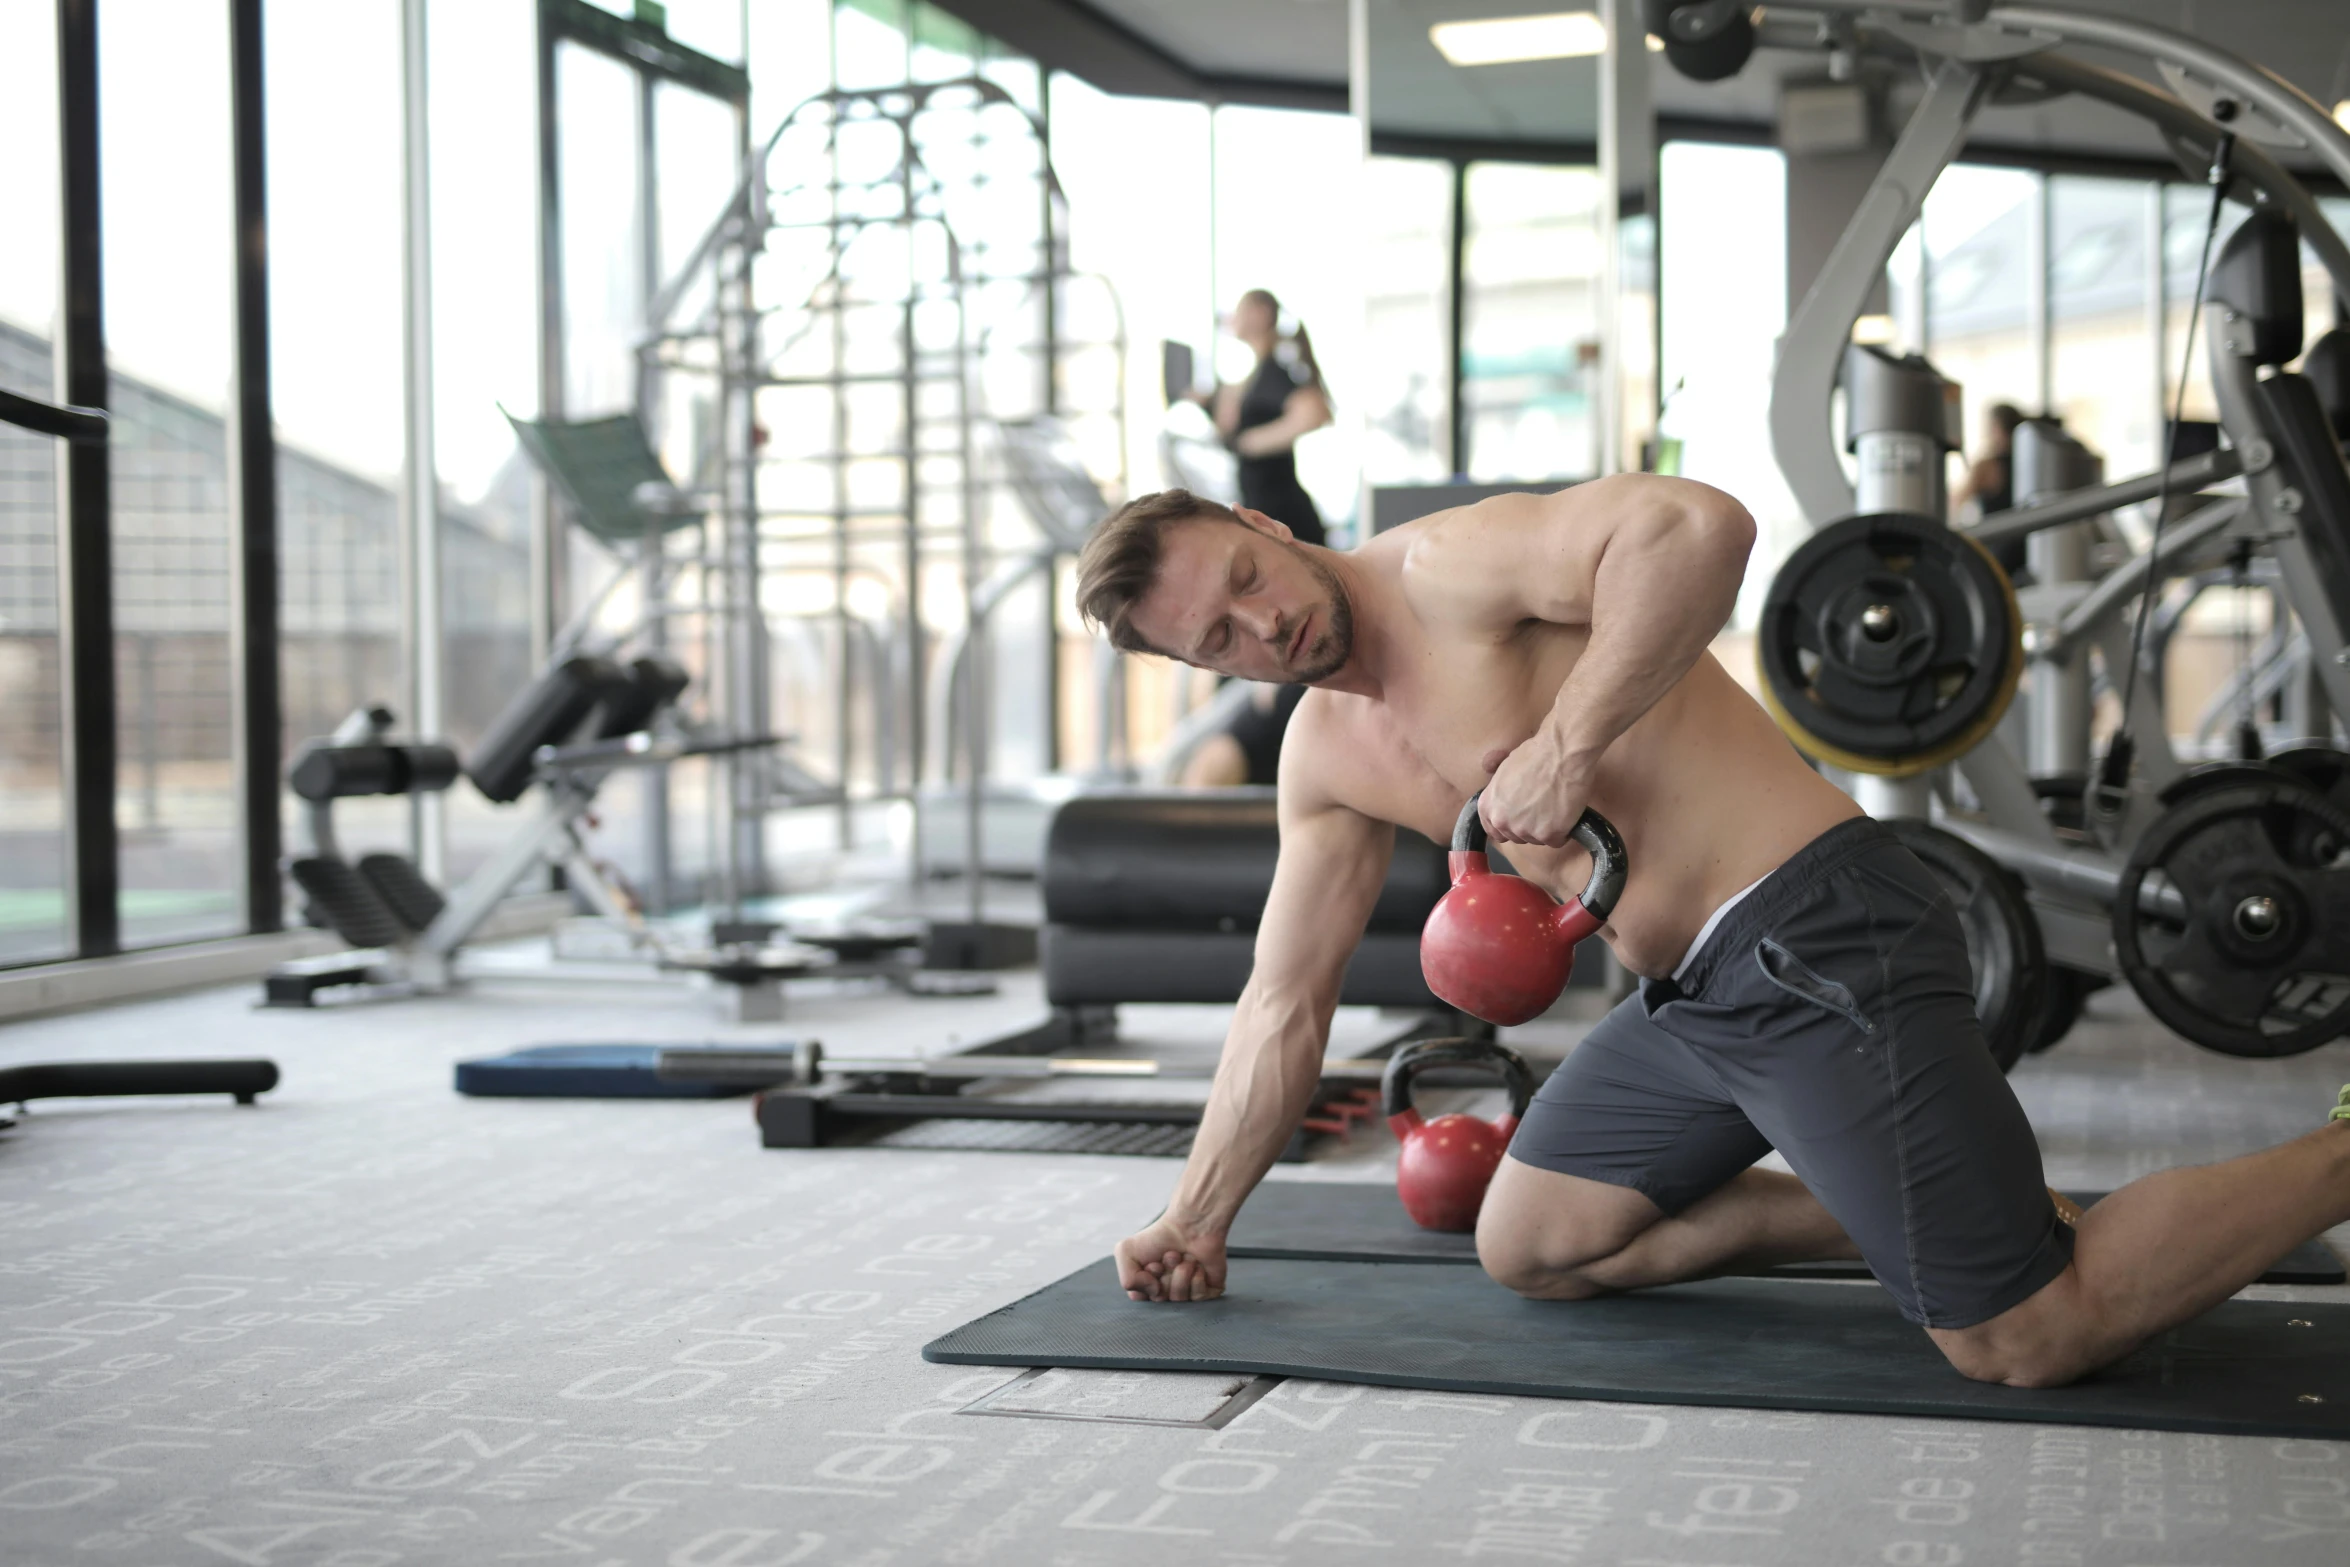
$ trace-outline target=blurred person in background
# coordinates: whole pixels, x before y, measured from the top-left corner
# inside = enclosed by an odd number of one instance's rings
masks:
[[[1326,545],[1326,530],[1315,503],[1298,481],[1295,442],[1332,422],[1330,400],[1305,326],[1285,316],[1274,294],[1254,288],[1243,295],[1225,321],[1228,332],[1255,353],[1255,366],[1245,382],[1225,383],[1203,397],[1226,444],[1235,454],[1241,505],[1282,522],[1302,543]],[[1304,690],[1301,685],[1260,686],[1229,727],[1201,742],[1184,764],[1180,780],[1188,787],[1273,785],[1287,722]]]

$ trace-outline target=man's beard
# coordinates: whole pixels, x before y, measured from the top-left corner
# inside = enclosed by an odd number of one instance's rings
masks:
[[[1304,666],[1287,676],[1293,682],[1311,684],[1327,679],[1338,672],[1351,657],[1353,633],[1352,606],[1341,579],[1326,562],[1293,544],[1306,566],[1316,576],[1328,595],[1325,628],[1300,655]]]

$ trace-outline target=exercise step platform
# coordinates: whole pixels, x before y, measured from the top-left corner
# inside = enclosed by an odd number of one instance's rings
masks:
[[[910,1073],[765,1090],[754,1102],[763,1147],[809,1149],[847,1143],[937,1147],[949,1145],[941,1122],[988,1122],[1004,1128],[993,1137],[952,1137],[955,1147],[999,1147],[1011,1151],[1067,1151],[1179,1156],[1186,1153],[1204,1110],[1204,1102],[1059,1100],[994,1096],[997,1079],[941,1079]],[[1318,1089],[1304,1121],[1278,1157],[1281,1163],[1299,1163],[1322,1138],[1347,1135],[1354,1125],[1377,1114],[1378,1090],[1352,1082],[1326,1082]],[[926,1134],[912,1140],[899,1135],[918,1126]],[[1095,1129],[1090,1136],[1074,1135],[1077,1128]]]
[[[271,969],[264,977],[263,1005],[270,1007],[295,1008],[314,1007],[321,991],[393,983],[400,980],[392,953],[379,949],[352,949],[284,962]]]

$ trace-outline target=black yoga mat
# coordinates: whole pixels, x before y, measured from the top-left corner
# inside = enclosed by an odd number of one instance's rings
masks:
[[[1472,1235],[1423,1230],[1407,1216],[1389,1184],[1266,1182],[1249,1197],[1227,1242],[1232,1257],[1277,1257],[1308,1260],[1473,1263],[1476,1259]],[[2344,1263],[2321,1241],[2311,1240],[2281,1259],[2258,1281],[2265,1284],[2336,1285],[2346,1282]],[[1872,1275],[1859,1262],[1822,1262],[1791,1265],[1765,1271],[1761,1276],[1830,1279],[1867,1279]],[[2069,1193],[2084,1209],[2104,1197],[2105,1193]]]
[[[1901,1318],[1880,1288],[1789,1279],[1719,1279],[1579,1303],[1528,1302],[1469,1268],[1266,1259],[1236,1263],[1225,1299],[1186,1306],[1129,1302],[1116,1283],[1115,1264],[1107,1258],[925,1346],[924,1359],[940,1363],[1272,1374],[1448,1391],[1726,1407],[1793,1409],[2333,1439],[2350,1437],[2350,1306],[2230,1301],[2092,1378],[2063,1389],[2025,1390],[1970,1382],[1949,1367],[1923,1331]]]

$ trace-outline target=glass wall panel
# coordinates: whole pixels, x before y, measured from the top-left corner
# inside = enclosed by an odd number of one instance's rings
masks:
[[[1926,199],[1922,221],[1927,307],[1927,350],[1940,371],[1963,386],[1967,424],[1964,460],[1971,465],[1991,453],[1985,429],[1990,407],[2004,401],[2028,415],[2041,412],[2041,374],[2032,316],[2035,255],[2033,236],[2040,196],[2040,175],[2016,170],[1956,164],[1943,172]],[[1967,486],[1953,488],[1953,501],[1962,504],[1975,500]]]
[[[1362,477],[1371,485],[1437,482],[1451,474],[1450,273],[1455,168],[1436,160],[1377,157],[1364,165],[1362,219],[1367,226],[1360,264],[1364,294],[1365,339],[1358,388],[1363,424]]]
[[[665,31],[675,41],[718,59],[740,63],[744,58],[744,29],[752,7],[739,0],[665,0]]]
[[[232,379],[232,212],[228,27],[225,9],[163,0],[111,0],[99,13],[104,282],[114,419],[111,445],[123,936],[129,946],[232,933],[241,927],[239,824],[232,760],[226,400]]]
[[[1810,534],[1771,453],[1767,413],[1778,340],[1785,327],[1785,160],[1776,149],[1671,141],[1660,152],[1661,437],[1677,446],[1672,471],[1721,487],[1747,506],[1759,526],[1740,609],[1751,614],[1784,556]]]
[[[985,40],[970,25],[930,4],[917,0],[910,8],[909,22],[908,79],[919,82],[940,81],[972,75],[985,48]]]
[[[55,441],[0,424],[0,965],[63,955],[70,951],[60,736],[61,711],[56,560],[57,457]],[[17,5],[0,12],[0,147],[0,211],[9,215],[7,237],[0,245],[0,388],[48,400],[55,398],[50,336],[58,302],[59,194],[54,6]]]
[[[265,10],[272,375],[278,434],[282,720],[286,747],[329,733],[355,706],[388,705],[410,733],[400,617],[402,580],[397,503],[403,448],[400,5],[397,0],[350,0],[333,8],[274,0]],[[334,814],[346,858],[381,850],[408,851],[410,801],[390,796],[340,800]],[[287,853],[309,852],[302,806],[289,792],[281,797]]]
[[[755,140],[762,143],[799,103],[831,86],[833,0],[766,0],[749,9],[750,51],[749,69],[753,90],[751,123]]]
[[[1362,337],[1364,313],[1359,241],[1361,148],[1359,128],[1345,115],[1226,106],[1214,114],[1214,273],[1217,308],[1228,310],[1247,289],[1267,288],[1308,335],[1335,413],[1361,392],[1367,377]],[[1328,527],[1343,531],[1357,511],[1360,462],[1355,420],[1344,419],[1299,441],[1296,450],[1299,476]],[[1228,338],[1217,346],[1217,372],[1225,381],[1244,381],[1255,364],[1245,347]]]
[[[1457,463],[1474,481],[1495,482],[1590,475],[1600,469],[1595,395],[1599,356],[1596,313],[1599,307],[1598,178],[1591,168],[1477,162],[1466,169],[1463,326],[1460,371],[1467,453]]]
[[[2158,452],[2156,345],[2151,340],[2150,294],[2155,284],[2149,251],[2155,187],[2142,181],[2053,176],[2048,185],[2048,285],[2052,410],[2074,437],[2105,458],[2108,476],[2116,478],[2149,470]]]
[[[834,85],[844,88],[865,88],[898,84],[912,79],[909,61],[909,0],[839,0],[835,7],[833,26]]]
[[[535,94],[522,88],[535,74],[532,8],[435,0],[429,15],[430,130],[435,153],[432,175],[435,443],[439,471],[446,738],[464,750],[532,673],[529,535],[533,481],[500,408],[528,418],[537,410]],[[479,865],[513,829],[513,812],[488,805],[470,786],[461,784],[447,793],[448,871],[453,880]]]
[[[1202,383],[1211,373],[1217,309],[1211,243],[1210,111],[1198,103],[1108,95],[1072,75],[1056,74],[1051,80],[1050,155],[1069,204],[1069,253],[1073,267],[1105,278],[1117,294],[1129,345],[1125,387],[1129,416],[1126,467],[1137,492],[1198,479],[1164,470],[1159,442],[1164,404],[1159,344],[1170,339],[1192,348]],[[1183,403],[1177,415],[1197,415],[1198,409]]]

